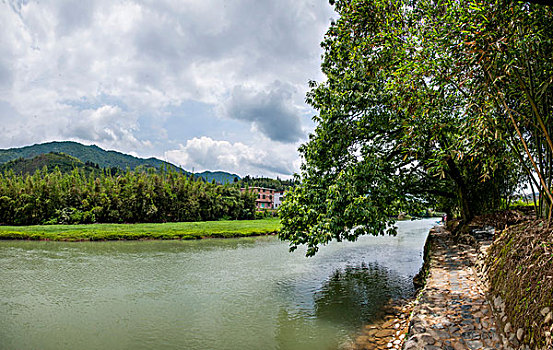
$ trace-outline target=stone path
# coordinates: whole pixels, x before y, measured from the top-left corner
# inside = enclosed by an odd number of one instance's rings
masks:
[[[475,248],[471,246],[454,243],[449,233],[441,228],[436,228],[431,231],[429,238],[432,245],[431,253],[430,268],[426,286],[421,293],[418,304],[415,306],[410,324],[410,332],[408,338],[403,345],[403,350],[423,349],[427,350],[438,349],[452,350],[469,349],[503,349],[491,308],[486,298],[475,267],[477,252]]]

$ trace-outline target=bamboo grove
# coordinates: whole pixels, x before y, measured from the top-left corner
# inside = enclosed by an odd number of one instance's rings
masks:
[[[426,46],[433,47],[432,55],[444,58],[435,62],[434,76],[442,76],[443,84],[448,84],[461,95],[466,107],[463,122],[466,132],[464,138],[472,141],[492,138],[509,152],[510,161],[519,165],[524,178],[519,180],[529,187],[534,196],[537,217],[552,219],[553,199],[552,189],[553,175],[553,40],[553,7],[525,2],[501,1],[480,2],[472,1],[462,2],[442,1],[436,4],[425,0],[419,9],[421,25],[417,35],[427,40]],[[494,168],[490,168],[486,175],[492,177]],[[479,157],[491,158],[487,153]]]
[[[255,197],[249,193],[242,193],[237,187],[208,183],[176,172],[164,171],[129,171],[112,175],[110,171],[86,174],[82,169],[77,168],[68,173],[63,173],[57,169],[50,172],[45,168],[30,175],[17,175],[10,171],[0,175],[0,224],[21,225],[47,224],[113,223],[164,222],[199,221],[226,219],[249,219],[255,216]]]

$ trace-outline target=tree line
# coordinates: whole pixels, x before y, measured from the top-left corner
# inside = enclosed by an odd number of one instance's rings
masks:
[[[96,173],[85,173],[84,169],[76,168],[70,173],[62,173],[58,168],[51,172],[45,168],[30,175],[17,175],[12,170],[0,175],[0,224],[21,225],[48,224],[119,223],[158,222],[201,221],[224,219],[252,219],[255,215],[255,197],[250,193],[242,192],[236,187],[229,185],[216,185],[173,171],[157,170],[116,172],[110,170]]]
[[[281,208],[282,229],[279,237],[289,240],[293,250],[302,243],[308,246],[308,255],[315,254],[319,246],[333,240],[355,240],[361,234],[394,233],[393,218],[398,212],[415,212],[421,207],[431,207],[459,217],[466,224],[476,215],[504,208],[516,191],[528,187],[534,195],[537,217],[551,220],[553,207],[553,108],[553,11],[551,6],[504,0],[486,1],[330,0],[340,17],[331,24],[322,43],[325,51],[321,67],[327,79],[321,83],[311,82],[307,100],[318,112],[313,118],[317,125],[308,142],[300,147],[303,162],[295,189]]]
[[[257,187],[270,188],[276,191],[283,191],[288,190],[294,186],[294,179],[287,180],[283,180],[278,177],[275,179],[264,177],[252,177],[247,175],[240,180],[236,180],[236,182],[239,186],[243,188],[250,187]]]

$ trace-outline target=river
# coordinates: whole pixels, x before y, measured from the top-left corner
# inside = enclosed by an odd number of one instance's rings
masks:
[[[407,297],[414,293],[412,279],[422,264],[422,250],[428,231],[435,223],[435,219],[398,222],[399,234],[395,237],[362,237],[356,242],[333,243],[321,249],[314,258],[305,258],[303,249],[289,254],[287,244],[272,236],[231,239],[210,239],[191,241],[46,242],[22,241],[0,241],[0,349],[82,349],[253,349],[337,349],[351,341],[362,325],[379,316],[379,310],[389,299]]]

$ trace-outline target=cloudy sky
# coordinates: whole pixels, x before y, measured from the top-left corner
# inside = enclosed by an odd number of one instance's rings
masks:
[[[166,0],[124,1],[102,0],[53,1],[1,0],[0,6],[0,148],[17,147],[50,141],[71,140],[145,157],[155,156],[194,171],[223,170],[240,174],[287,178],[300,168],[297,148],[314,128],[311,118],[315,112],[304,103],[308,80],[323,80],[320,70],[320,43],[334,13],[326,0]]]

